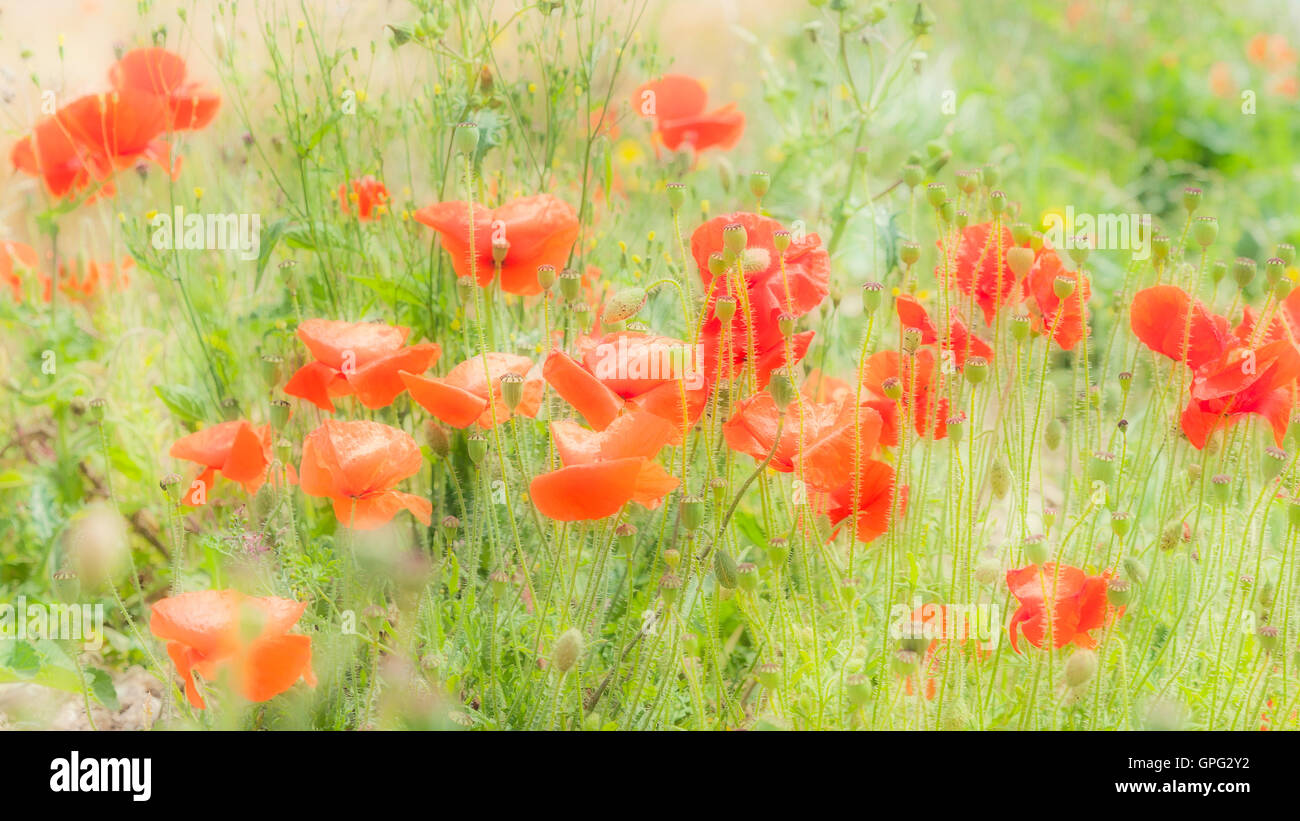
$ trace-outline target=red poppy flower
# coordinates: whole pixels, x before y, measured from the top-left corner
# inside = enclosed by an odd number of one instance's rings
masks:
[[[735,146],[744,130],[745,117],[732,103],[706,113],[707,93],[702,84],[689,76],[670,74],[641,86],[634,95],[632,108],[647,117],[654,117],[656,121],[655,134],[659,141],[672,152],[685,146],[697,152],[712,148],[729,149]]]
[[[130,277],[127,271],[135,266],[134,260],[128,256],[116,265],[110,262],[98,262],[79,258],[71,267],[67,264],[60,264],[59,292],[72,300],[85,301],[96,295],[99,290],[111,286],[119,291],[130,283]],[[49,275],[39,274],[38,279],[42,288],[42,298],[47,303],[52,302],[53,283]]]
[[[1009,625],[1009,633],[1013,649],[1018,652],[1018,633],[1033,645],[1041,648],[1046,637],[1050,617],[1053,645],[1060,648],[1072,643],[1081,648],[1094,648],[1097,642],[1088,632],[1103,626],[1112,613],[1106,597],[1107,583],[1113,574],[1109,572],[1090,577],[1081,569],[1069,566],[1060,567],[1059,572],[1053,563],[1040,566],[1034,565],[1007,571],[1007,585],[1020,604]]]
[[[942,389],[941,375],[937,371],[935,354],[929,348],[920,348],[912,356],[902,357],[897,351],[889,350],[877,352],[868,359],[863,372],[863,385],[878,399],[887,400],[884,383],[891,378],[897,379],[903,394],[899,401],[908,411],[918,435],[941,439],[947,436],[948,400],[941,397],[935,403],[934,398]]]
[[[308,636],[288,633],[304,612],[307,603],[272,597],[249,597],[235,590],[204,590],[184,593],[163,599],[152,605],[150,629],[156,637],[167,642],[167,652],[184,681],[186,696],[193,707],[204,710],[206,706],[194,679],[195,671],[206,680],[216,680],[222,667],[233,671],[234,684],[245,700],[262,703],[287,690],[301,678],[314,688],[316,681],[311,665],[311,640]]]
[[[565,266],[579,230],[577,214],[567,203],[549,194],[538,194],[509,202],[493,210],[475,202],[473,225],[473,248],[471,252],[469,204],[457,201],[439,203],[417,210],[415,219],[439,232],[443,247],[451,257],[455,273],[461,277],[471,275],[471,259],[475,260],[479,285],[488,285],[495,271],[492,250],[494,242],[505,242],[508,246],[501,268],[501,288],[510,294],[533,295],[542,292],[535,273],[540,265],[552,265],[558,270]]]
[[[1229,348],[1219,357],[1196,370],[1191,391],[1191,398],[1182,415],[1182,428],[1195,448],[1202,449],[1210,433],[1219,428],[1228,426],[1247,414],[1262,415],[1272,428],[1277,446],[1282,445],[1292,413],[1295,380],[1300,376],[1300,353],[1288,340],[1277,340],[1256,350],[1242,347]]]
[[[568,421],[552,422],[551,429],[553,440],[564,468],[538,477],[530,487],[530,494],[539,511],[549,518],[560,520],[596,519],[611,515],[629,501],[634,501],[648,509],[656,509],[666,494],[677,488],[679,480],[668,473],[655,457],[676,433],[669,422],[645,411],[634,411],[621,416],[603,431],[595,432]],[[579,469],[636,460],[641,464],[630,488],[617,482],[608,487],[596,483],[585,484],[591,477],[591,471]],[[613,470],[614,475],[621,476],[623,468]]]
[[[1090,283],[1087,276],[1077,271],[1066,271],[1063,262],[1057,253],[1049,248],[1044,248],[1037,255],[1026,277],[1025,292],[1031,296],[1038,313],[1038,323],[1043,334],[1055,332],[1053,338],[1062,350],[1072,350],[1087,332],[1087,302],[1090,296]],[[1074,280],[1074,292],[1063,302],[1056,296],[1055,284],[1058,277],[1066,277]]]
[[[300,478],[301,489],[310,496],[331,498],[336,518],[342,523],[358,530],[375,529],[387,523],[403,508],[409,510],[422,524],[429,525],[433,506],[429,500],[393,489],[399,482],[419,472],[422,464],[420,451],[413,438],[403,431],[376,422],[327,420],[304,439]]]
[[[171,456],[197,463],[205,468],[183,497],[184,504],[192,506],[202,505],[214,486],[215,475],[218,471],[226,478],[240,483],[248,494],[255,494],[265,481],[270,460],[271,432],[269,424],[256,429],[249,421],[235,420],[211,426],[177,440],[169,451]],[[196,486],[202,483],[202,496]]]
[[[9,241],[2,241],[0,245],[0,284],[7,284],[11,290],[14,301],[21,302],[23,290],[23,282],[17,271],[24,269],[31,271],[36,271],[38,263],[38,254],[30,245]]]
[[[1218,358],[1229,348],[1240,344],[1240,340],[1234,337],[1227,319],[1210,313],[1203,303],[1192,299],[1180,288],[1170,285],[1159,285],[1137,292],[1130,306],[1130,326],[1137,338],[1150,349],[1177,362],[1183,362],[1195,369]],[[1190,326],[1188,322],[1189,310],[1191,314]]]
[[[435,342],[402,347],[411,329],[382,323],[356,323],[336,320],[310,319],[302,322],[296,333],[317,360],[300,368],[283,388],[286,394],[308,400],[323,410],[333,413],[335,409],[332,399],[355,394],[365,407],[375,409],[388,406],[406,387],[398,372],[421,373],[436,363],[442,349]]]
[[[815,309],[829,292],[830,259],[817,234],[794,238],[782,257],[773,243],[773,235],[784,228],[778,221],[752,213],[738,213],[709,220],[692,234],[691,250],[709,299],[703,338],[707,375],[735,379],[749,360],[751,320],[756,374],[759,388],[766,386],[771,371],[786,365],[786,341],[779,328],[779,317],[786,312],[798,318]],[[744,227],[748,246],[739,258],[745,289],[742,294],[737,270],[715,279],[708,267],[710,255],[723,251],[723,231],[733,223]],[[715,313],[717,299],[724,294],[733,297],[738,305],[730,322],[729,342],[723,337],[722,323]],[[796,333],[791,341],[795,361],[803,359],[814,332]],[[729,344],[730,367],[725,353]]]
[[[583,367],[630,408],[648,411],[672,423],[678,433],[699,419],[707,403],[710,386],[703,356],[684,342],[673,338],[640,332],[623,331],[596,338],[587,337],[579,341],[578,348]],[[560,376],[557,391],[580,410],[582,406],[581,388],[575,402],[566,391],[570,384]],[[604,407],[608,397],[603,392],[588,388],[597,398],[596,406]],[[586,381],[577,376],[575,384],[584,385]],[[553,372],[564,363],[556,363]],[[687,405],[683,411],[683,394]]]
[[[959,313],[955,306],[950,308],[950,324],[947,338],[943,340],[943,348],[952,351],[952,364],[959,370],[963,369],[966,359],[972,356],[981,356],[991,361],[993,357],[993,349],[986,341],[971,333],[961,320]],[[921,344],[934,344],[939,342],[937,330],[933,324],[925,308],[912,296],[900,293],[895,303],[900,322],[900,328],[914,328],[921,331]]]
[[[506,374],[514,374],[524,378],[523,395],[514,412],[527,417],[535,417],[540,407],[544,385],[539,370],[528,357],[511,354],[488,352],[486,366],[482,356],[473,356],[457,365],[444,378],[429,378],[402,371],[399,376],[415,401],[440,420],[454,427],[464,428],[475,422],[485,429],[491,429],[494,423],[508,422],[512,415],[502,396],[501,381]],[[490,375],[495,408],[489,406],[488,373]]]
[[[1006,251],[1014,245],[1011,231],[1004,226],[1001,230],[1001,252],[999,256],[998,234],[993,232],[993,223],[979,223],[963,229],[952,263],[951,273],[955,278],[957,287],[964,293],[973,297],[983,313],[986,323],[991,326],[998,311],[1004,306],[1011,303],[1015,296],[1016,277],[1006,260]],[[942,276],[942,266],[935,269],[937,278]]]
[[[348,183],[341,184],[338,190],[338,196],[341,212],[348,216],[351,212],[348,200],[355,199],[359,221],[368,221],[374,218],[376,210],[386,207],[390,200],[390,196],[384,184],[370,175],[351,181],[351,196],[348,192]]]
[[[197,130],[207,126],[215,116],[220,104],[220,96],[194,81],[187,82],[185,61],[179,55],[159,47],[132,49],[110,68],[109,77],[114,89],[139,91],[157,97],[164,103],[166,112],[166,131]]]
[[[154,160],[176,176],[180,165],[171,161],[169,145],[155,138],[165,129],[166,109],[160,98],[132,89],[123,89],[109,93],[83,96],[38,122],[31,135],[21,138],[12,148],[10,157],[14,166],[25,173],[41,177],[50,193],[57,198],[76,196],[93,185],[99,185],[96,194],[113,194],[112,176],[119,170],[133,165],[143,159]]]
[[[865,543],[870,542],[887,532],[889,528],[895,485],[893,468],[885,462],[864,458],[857,481],[857,540]],[[833,527],[854,516],[853,485],[850,481],[830,492],[830,504],[827,512]],[[899,503],[900,517],[906,509],[907,488],[903,487],[900,492]]]
[[[761,461],[773,452],[771,467],[780,472],[793,472],[812,489],[832,490],[848,483],[851,477],[853,454],[855,450],[854,431],[855,412],[851,398],[825,403],[799,402],[788,407],[779,443],[775,437],[780,415],[772,396],[765,391],[739,401],[732,416],[723,426],[724,438],[730,448]],[[858,427],[857,451],[864,460],[875,452],[883,425],[880,414],[865,404],[856,411]]]
[[[970,623],[978,616],[973,607],[969,612],[955,606],[950,614],[949,605],[935,604],[925,604],[916,608],[911,614],[911,624],[901,625],[904,637],[920,639],[927,643],[919,673],[924,676],[926,700],[932,700],[936,697],[945,657],[955,651],[964,649],[968,639],[978,639],[980,630],[984,626]],[[976,641],[975,658],[987,658],[993,650],[988,641]],[[908,695],[914,694],[912,675],[905,679],[905,688]],[[998,624],[993,627],[999,631],[1002,625]]]

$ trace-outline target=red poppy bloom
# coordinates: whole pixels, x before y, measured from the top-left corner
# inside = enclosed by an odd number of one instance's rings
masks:
[[[1053,563],[1040,566],[1034,565],[1007,571],[1007,585],[1020,604],[1010,622],[1009,633],[1013,649],[1018,652],[1018,634],[1022,634],[1032,645],[1042,648],[1047,633],[1050,617],[1053,646],[1060,648],[1072,643],[1081,648],[1094,648],[1097,642],[1088,632],[1103,626],[1112,613],[1106,597],[1107,583],[1113,574],[1109,572],[1090,577],[1081,569],[1069,566],[1056,567]]]
[[[948,335],[943,341],[943,347],[953,352],[952,364],[959,370],[963,369],[966,359],[972,356],[981,356],[991,361],[993,357],[993,349],[986,341],[971,333],[961,320],[959,313],[955,306],[950,308],[950,323]],[[925,308],[913,297],[906,294],[899,294],[895,303],[900,322],[900,328],[914,328],[921,331],[921,344],[933,344],[939,342],[938,333]]]
[[[1071,350],[1084,336],[1087,330],[1087,302],[1090,296],[1090,283],[1087,276],[1077,271],[1066,271],[1060,256],[1051,248],[1044,248],[1037,255],[1026,277],[1025,292],[1031,296],[1038,313],[1038,323],[1043,333],[1050,333],[1055,326],[1054,339],[1063,350]],[[1058,277],[1066,277],[1074,280],[1074,291],[1063,303],[1055,294],[1055,283]]]
[[[429,525],[433,506],[429,500],[393,489],[399,482],[419,472],[422,464],[420,451],[413,438],[403,431],[376,422],[327,420],[304,439],[299,485],[307,495],[331,498],[336,517],[342,523],[358,530],[375,529],[387,523],[402,509],[408,509],[422,524]]]
[[[83,301],[91,298],[102,288],[113,287],[120,290],[126,287],[130,281],[128,270],[134,267],[134,260],[128,256],[119,263],[88,261],[80,257],[71,267],[67,264],[60,264],[59,292],[72,300]],[[47,303],[52,302],[53,283],[49,275],[39,274],[38,278],[42,288],[42,298]]]
[[[674,338],[639,332],[623,331],[596,338],[583,338],[578,346],[583,368],[630,408],[649,411],[673,424],[676,440],[685,427],[695,423],[701,416],[708,399],[710,386],[703,356],[687,344]],[[581,411],[583,407],[612,407],[607,394],[596,389],[580,375],[566,381],[562,372],[566,363],[558,362],[551,369],[558,379],[557,392]],[[687,407],[683,409],[683,394]]]
[[[93,185],[101,186],[95,193],[111,194],[114,190],[111,180],[115,172],[144,159],[156,161],[175,176],[180,168],[170,160],[170,148],[157,138],[165,128],[166,109],[160,98],[132,89],[122,89],[110,93],[82,96],[37,123],[32,134],[19,140],[11,150],[11,161],[16,168],[28,174],[41,177],[50,193],[57,198],[76,196]]]
[[[215,475],[218,471],[226,478],[240,483],[248,494],[256,494],[264,482],[270,462],[271,432],[269,424],[256,428],[247,420],[235,420],[214,425],[177,440],[169,451],[171,456],[197,463],[205,468],[185,494],[183,501],[186,505],[195,506],[203,504],[214,485]],[[202,496],[196,486],[202,483]]]
[[[633,98],[633,108],[644,116],[656,118],[655,136],[672,152],[687,146],[696,152],[712,148],[730,149],[735,146],[744,131],[745,116],[732,103],[706,113],[707,93],[702,84],[688,76],[670,74],[639,87]]]
[[[1218,358],[1196,370],[1191,391],[1191,398],[1182,415],[1182,429],[1196,449],[1203,448],[1210,432],[1238,421],[1245,414],[1263,416],[1273,429],[1276,445],[1282,445],[1292,412],[1295,380],[1300,376],[1300,352],[1287,340],[1277,340],[1257,349],[1233,347],[1227,350]]]
[[[220,104],[220,96],[194,81],[187,82],[185,61],[179,55],[159,47],[132,49],[110,68],[109,77],[114,89],[139,91],[159,98],[166,107],[166,131],[196,130],[207,126],[215,116]]]
[[[530,494],[539,510],[549,518],[563,520],[604,518],[610,509],[616,511],[629,501],[634,501],[648,509],[656,509],[666,494],[677,488],[679,480],[668,473],[655,457],[676,433],[670,423],[648,412],[634,411],[621,416],[603,431],[595,432],[569,421],[558,421],[551,424],[552,437],[564,468],[537,478],[530,488]],[[590,471],[577,469],[619,462],[639,459],[640,465],[628,497],[624,498],[625,486],[615,484],[607,488],[598,484],[584,484],[590,477]]]
[[[1137,338],[1150,349],[1177,362],[1184,362],[1194,370],[1219,357],[1229,348],[1241,343],[1232,333],[1227,319],[1210,313],[1204,304],[1197,300],[1193,301],[1182,289],[1171,285],[1159,285],[1137,292],[1130,306],[1130,326]],[[1191,313],[1190,326],[1188,322],[1189,309]]]
[[[925,604],[918,607],[911,613],[911,624],[902,625],[904,638],[919,639],[927,642],[920,671],[925,681],[925,698],[930,701],[936,697],[944,660],[946,656],[965,647],[967,639],[978,639],[980,631],[984,625],[972,624],[972,620],[978,618],[978,614],[954,608],[939,604]],[[975,652],[976,658],[985,658],[993,651],[987,641],[977,641]],[[907,694],[913,695],[913,676],[908,676],[904,682]],[[998,624],[993,628],[1000,631],[1002,625]]]
[[[963,229],[952,263],[951,273],[955,278],[957,287],[964,293],[973,297],[982,311],[987,324],[992,325],[997,312],[1004,306],[1011,303],[1015,295],[1016,278],[1006,259],[1006,251],[1014,245],[1011,231],[1004,226],[1001,230],[1001,253],[999,254],[998,234],[993,232],[993,223],[979,223]],[[942,276],[942,266],[936,269],[936,278]]]
[[[910,357],[901,357],[897,351],[889,350],[877,352],[868,359],[863,374],[863,384],[877,399],[887,399],[884,383],[891,378],[897,379],[903,394],[899,401],[908,411],[918,435],[939,439],[947,436],[948,400],[941,397],[935,401],[942,388],[941,376],[937,371],[935,355],[929,348],[920,348]]]
[[[724,438],[730,448],[761,461],[773,452],[771,467],[780,472],[793,472],[810,487],[822,490],[832,490],[849,483],[852,471],[852,456],[855,450],[854,431],[855,412],[851,397],[827,403],[800,402],[789,406],[778,445],[776,437],[780,414],[770,393],[761,392],[738,402],[731,418],[723,426]],[[879,442],[883,422],[879,413],[865,404],[857,410],[858,434],[857,451],[865,461],[874,452]]]
[[[348,193],[348,183],[341,184],[338,190],[338,197],[341,211],[346,215],[351,214],[349,199],[355,200],[359,221],[368,221],[374,218],[376,210],[387,206],[390,200],[390,196],[384,184],[370,175],[351,181],[351,194]]]
[[[264,702],[287,690],[301,678],[314,688],[316,681],[311,665],[311,640],[308,636],[288,633],[304,612],[307,603],[272,597],[249,597],[235,590],[205,590],[183,593],[152,604],[150,630],[156,637],[167,642],[167,652],[184,681],[186,696],[193,707],[204,710],[206,706],[194,679],[195,671],[206,680],[216,680],[222,667],[233,671],[233,683],[244,698],[253,702]]]
[[[487,353],[486,367],[482,356],[473,356],[457,365],[444,378],[429,378],[402,371],[399,375],[414,400],[434,416],[453,427],[464,428],[475,422],[485,429],[491,429],[494,423],[505,423],[513,415],[502,397],[501,380],[508,373],[524,378],[523,395],[514,412],[527,417],[535,417],[541,405],[543,381],[538,367],[528,357],[502,353]],[[488,373],[490,375],[495,408],[489,406]]]
[[[870,542],[887,532],[889,528],[894,496],[894,469],[886,463],[871,459],[863,459],[857,483],[857,540],[863,542]],[[852,481],[845,484],[831,491],[828,513],[832,526],[837,526],[854,515],[854,493]],[[906,509],[907,487],[900,490],[899,507],[900,516]]]
[[[333,413],[335,409],[332,399],[355,394],[365,407],[375,409],[388,406],[406,387],[398,372],[421,373],[436,363],[442,349],[435,342],[402,347],[411,329],[382,323],[356,323],[336,320],[310,319],[300,325],[296,333],[316,359],[296,371],[284,388],[286,394],[308,400],[323,410]]]
[[[691,251],[709,298],[703,337],[707,375],[730,379],[738,376],[750,357],[751,317],[757,383],[764,388],[772,371],[786,364],[786,341],[777,322],[783,312],[799,317],[815,309],[829,292],[830,259],[817,234],[794,238],[783,255],[774,248],[773,235],[784,228],[778,221],[752,213],[738,213],[709,220],[692,234]],[[715,279],[708,267],[710,255],[724,251],[723,231],[733,223],[744,227],[748,246],[737,260],[743,273],[744,293],[736,269]],[[715,313],[717,299],[723,295],[733,296],[737,303],[727,338],[723,337],[722,323]],[[791,341],[795,361],[803,359],[814,332],[796,333]],[[725,351],[729,348],[731,354],[729,368]]]
[[[23,243],[4,241],[0,243],[0,284],[8,285],[16,302],[21,301],[23,290],[23,281],[17,271],[24,269],[35,272],[38,264],[38,254],[31,246]]]
[[[567,203],[549,194],[541,194],[514,200],[494,209],[474,203],[473,246],[471,251],[469,205],[459,201],[439,203],[417,210],[415,219],[439,232],[443,247],[451,257],[456,274],[462,277],[471,275],[471,258],[475,261],[479,285],[488,285],[494,274],[493,242],[504,242],[508,247],[501,268],[501,287],[505,292],[522,295],[533,295],[542,292],[535,273],[540,265],[552,265],[558,270],[565,266],[579,230],[577,214]]]

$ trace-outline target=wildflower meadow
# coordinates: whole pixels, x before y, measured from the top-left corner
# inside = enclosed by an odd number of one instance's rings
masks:
[[[118,0],[0,2],[0,728],[82,730],[1286,730],[1300,723],[1300,291],[1297,287],[1300,8],[1289,1],[1183,4],[1140,1],[679,0]]]

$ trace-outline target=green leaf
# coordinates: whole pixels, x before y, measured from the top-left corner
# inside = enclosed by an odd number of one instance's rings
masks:
[[[103,670],[96,668],[86,668],[85,672],[88,686],[91,693],[97,701],[110,710],[115,712],[120,709],[120,705],[114,684],[110,676]]]
[[[193,422],[201,422],[205,417],[205,404],[197,390],[186,386],[169,386],[159,385],[154,388],[156,394],[171,411],[183,420]]]

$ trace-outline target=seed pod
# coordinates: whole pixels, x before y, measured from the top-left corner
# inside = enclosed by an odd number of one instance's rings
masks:
[[[726,589],[734,589],[738,583],[737,565],[735,561],[727,551],[719,547],[714,550],[714,569],[719,584]]]
[[[681,579],[674,573],[670,570],[663,575],[660,580],[660,594],[667,606],[672,607],[677,600],[682,584]]]
[[[870,679],[862,674],[854,674],[847,677],[846,682],[846,694],[855,708],[862,708],[869,702],[872,692]]]
[[[1190,213],[1195,212],[1201,203],[1203,193],[1201,189],[1196,187],[1189,186],[1184,188],[1182,199],[1182,203],[1185,209]]]
[[[709,484],[711,494],[716,507],[721,511],[721,507],[725,502],[728,489],[728,484],[726,480],[720,477],[715,477]]]
[[[918,349],[921,343],[923,337],[920,328],[908,327],[903,329],[901,346],[904,352],[908,354],[914,354]]]
[[[559,276],[559,281],[560,293],[565,302],[572,302],[578,299],[581,292],[581,275],[570,269],[564,269]]]
[[[1193,225],[1193,237],[1197,244],[1204,249],[1213,244],[1217,237],[1218,229],[1218,223],[1217,218],[1210,216],[1197,217]]]
[[[966,419],[964,412],[955,416],[949,417],[946,421],[947,430],[949,438],[955,445],[959,445],[962,441]]]
[[[1006,257],[1008,265],[1019,280],[1027,276],[1035,257],[1033,249],[1026,246],[1017,246],[1007,250]]]
[[[937,182],[933,182],[928,185],[926,189],[926,197],[927,201],[932,207],[937,209],[948,199],[946,187],[943,183]]]
[[[1073,276],[1065,275],[1058,275],[1053,282],[1053,291],[1056,297],[1060,300],[1066,300],[1072,295],[1076,287],[1076,281]]]
[[[988,375],[989,365],[987,358],[980,356],[971,356],[966,361],[963,370],[965,376],[968,382],[973,385],[978,385],[982,383],[986,380]]]
[[[999,500],[1005,497],[1009,491],[1013,476],[1004,454],[999,454],[992,466],[990,473],[990,486],[994,497]]]
[[[772,233],[773,246],[778,253],[784,253],[790,247],[792,240],[792,236],[790,232],[786,230],[779,230]]]
[[[797,393],[788,376],[779,372],[771,375],[767,389],[774,401],[778,410],[784,413],[789,404],[795,400]]]
[[[1079,648],[1072,653],[1065,666],[1065,679],[1067,684],[1072,687],[1079,687],[1092,679],[1098,668],[1098,659],[1096,653],[1089,649]]]
[[[1212,284],[1217,287],[1220,282],[1225,278],[1228,272],[1228,266],[1226,262],[1221,260],[1217,260],[1210,266],[1210,276]]]
[[[1046,544],[1045,537],[1041,534],[1036,534],[1027,538],[1023,545],[1024,554],[1027,560],[1032,564],[1041,565],[1047,560],[1048,554],[1048,549]]]
[[[756,565],[748,562],[744,562],[737,565],[737,579],[739,588],[747,592],[752,593],[757,590],[759,579]]]
[[[503,570],[499,569],[489,574],[489,582],[492,594],[498,599],[503,598],[509,587],[509,578]]]
[[[1132,596],[1132,586],[1130,582],[1118,578],[1110,579],[1107,584],[1107,598],[1110,604],[1117,607],[1125,606],[1130,603]]]
[[[453,515],[448,515],[443,518],[440,523],[445,536],[449,539],[453,540],[460,526],[460,522],[458,518]]]
[[[517,408],[522,399],[525,380],[523,375],[511,371],[501,376],[500,385],[502,398],[507,408],[512,412]]]
[[[478,146],[480,134],[478,124],[471,122],[461,122],[456,128],[454,134],[455,149],[462,154],[473,154]]]
[[[1234,262],[1231,269],[1233,278],[1240,288],[1245,288],[1253,280],[1256,274],[1257,267],[1256,260],[1244,257],[1238,257]]]
[[[1011,316],[1010,327],[1012,336],[1018,343],[1022,343],[1028,339],[1030,330],[1030,317],[1026,314],[1020,313],[1016,313]]]
[[[735,298],[729,295],[722,295],[717,298],[714,305],[714,313],[719,319],[721,323],[725,325],[730,322],[736,311],[736,302]]]
[[[543,292],[549,291],[556,280],[556,270],[554,265],[544,264],[537,267],[537,281]]]
[[[991,211],[994,215],[1000,215],[1006,210],[1008,203],[1005,193],[1001,191],[993,191],[990,195],[988,203]]]
[[[1165,235],[1157,233],[1152,238],[1152,256],[1158,262],[1163,261],[1168,259],[1171,248],[1171,241],[1169,237]]]
[[[671,209],[674,211],[680,210],[684,204],[686,191],[685,185],[679,182],[667,183],[666,190],[667,198]]]
[[[1258,628],[1257,633],[1257,638],[1262,649],[1266,652],[1271,654],[1275,652],[1278,646],[1279,632],[1277,627],[1270,625],[1265,625]]]
[[[1139,585],[1145,583],[1148,577],[1148,573],[1147,569],[1143,563],[1137,559],[1132,557],[1126,557],[1123,563],[1126,575]]]
[[[750,173],[748,181],[751,192],[756,198],[761,200],[768,192],[770,188],[771,180],[770,175],[764,171],[754,171]]]
[[[1231,493],[1231,477],[1225,474],[1217,474],[1211,477],[1211,489],[1214,500],[1221,506],[1226,506],[1230,499]]]
[[[576,628],[571,627],[567,630],[557,639],[552,656],[552,664],[562,674],[566,673],[574,667],[582,653],[584,648],[584,639],[582,633]]]
[[[1090,466],[1090,477],[1093,482],[1100,481],[1108,485],[1114,481],[1115,475],[1115,454],[1104,451],[1099,451],[1094,453]]]
[[[923,182],[924,178],[924,170],[919,164],[913,163],[909,163],[902,168],[902,177],[904,184],[911,188],[915,188]]]
[[[1264,457],[1261,461],[1261,469],[1265,480],[1271,480],[1277,477],[1285,465],[1288,455],[1286,452],[1279,448],[1271,446],[1264,450]]]
[[[271,407],[270,413],[272,426],[277,431],[283,429],[288,422],[290,417],[291,406],[286,400],[274,400],[270,403]]]
[[[913,621],[901,626],[899,645],[900,649],[913,652],[922,656],[929,648],[931,640],[927,633],[927,624]]]
[[[457,297],[463,303],[469,303],[473,297],[475,285],[474,279],[469,276],[463,276],[458,278],[456,288]]]
[[[779,567],[784,565],[789,555],[789,548],[787,540],[782,537],[773,537],[769,539],[766,553],[768,561],[775,567]]]
[[[899,650],[895,654],[892,660],[891,665],[894,671],[897,675],[906,677],[914,673],[918,669],[920,661],[920,657],[916,652],[909,650]]]
[[[624,554],[630,556],[635,546],[637,531],[635,525],[628,523],[622,523],[616,528],[615,533],[618,543],[620,551]]]
[[[1132,517],[1130,512],[1126,511],[1113,511],[1111,514],[1111,524],[1112,530],[1116,537],[1123,539],[1130,532],[1132,523]]]
[[[472,462],[477,466],[481,463],[487,452],[488,444],[487,440],[483,435],[475,433],[468,437],[467,444],[467,448],[468,454]]]
[[[1296,258],[1296,250],[1294,246],[1288,243],[1280,243],[1277,247],[1275,256],[1282,260],[1284,264],[1288,266],[1295,262]]]
[[[680,506],[680,515],[682,524],[688,533],[693,533],[702,525],[705,511],[704,500],[696,496],[683,497]]]
[[[912,241],[905,241],[899,244],[899,258],[905,265],[910,266],[916,263],[920,257],[920,245]]]
[[[755,677],[762,686],[770,690],[775,689],[779,686],[781,678],[781,669],[779,665],[772,663],[764,663],[757,667],[755,673]]]
[[[743,253],[747,246],[747,231],[742,223],[728,223],[722,230],[724,251],[736,257]]]

